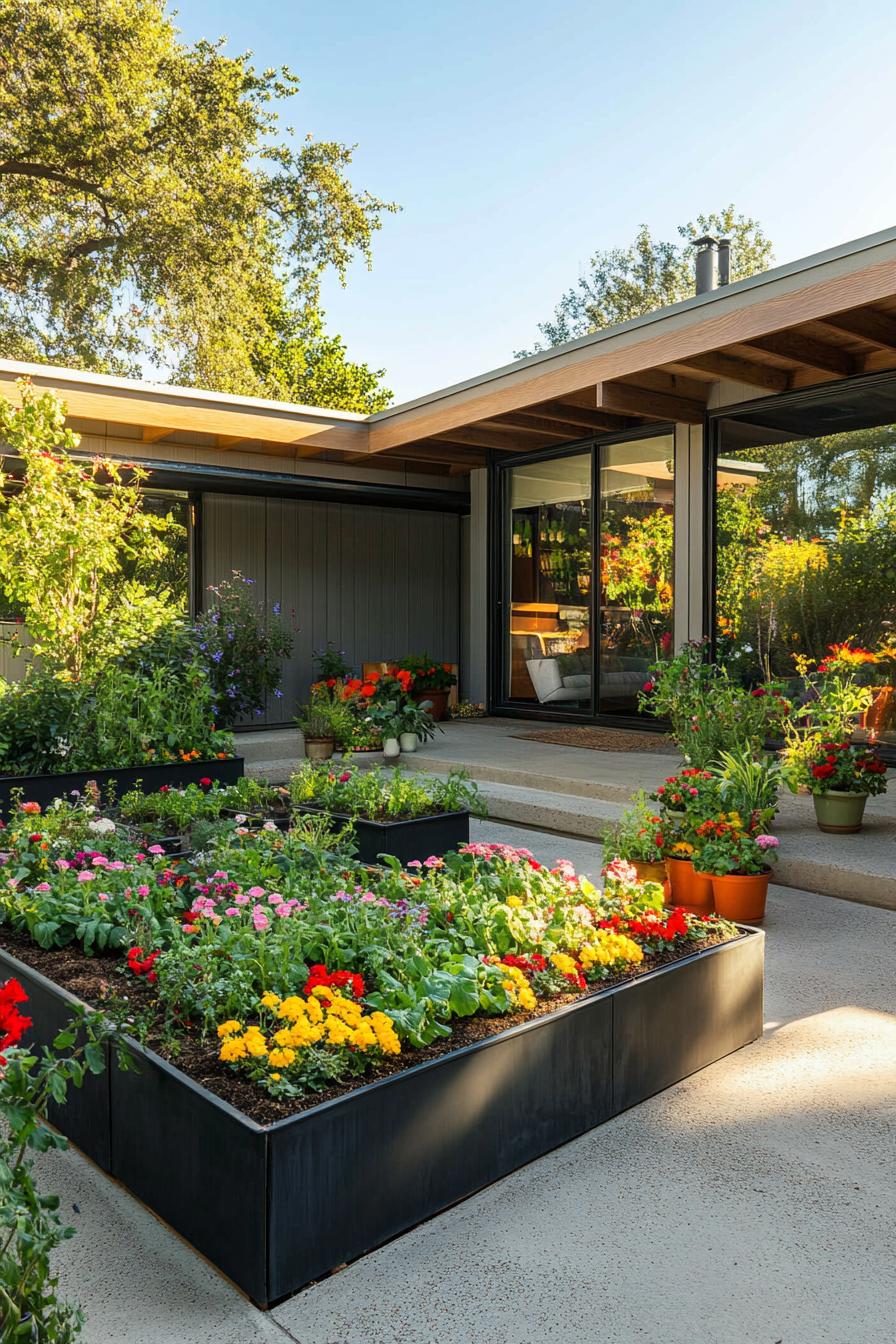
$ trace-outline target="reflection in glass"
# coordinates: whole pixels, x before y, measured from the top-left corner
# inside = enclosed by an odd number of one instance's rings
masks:
[[[591,705],[590,596],[592,573],[591,519],[591,453],[587,452],[516,467],[511,470],[508,531],[510,591],[506,695],[510,698],[576,711],[587,711]]]
[[[744,448],[745,426],[724,421],[716,474],[717,522],[717,657],[745,682],[771,676],[787,679],[793,692],[800,693],[799,672],[831,656],[832,646],[848,645],[836,655],[857,669],[860,679],[875,689],[875,699],[864,725],[886,739],[896,740],[896,425],[867,428],[806,440],[752,426],[750,446]]]
[[[671,654],[673,637],[674,439],[671,434],[600,448],[600,637],[599,710],[606,713],[636,713],[638,696],[652,664]]]

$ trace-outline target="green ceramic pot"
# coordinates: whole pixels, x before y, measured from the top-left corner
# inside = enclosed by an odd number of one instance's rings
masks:
[[[823,793],[812,794],[818,828],[824,833],[843,834],[856,833],[862,829],[862,822],[868,795],[841,791],[831,791]]]

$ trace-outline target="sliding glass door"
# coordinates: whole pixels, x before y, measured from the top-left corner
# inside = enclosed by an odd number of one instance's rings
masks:
[[[592,483],[592,455],[590,450],[565,457],[555,457],[510,468],[505,554],[509,593],[505,631],[505,695],[509,700],[585,714],[592,708],[591,624],[592,548],[591,507]]]
[[[500,621],[501,673],[497,699],[505,704],[579,718],[636,714],[637,698],[652,663],[671,652],[673,607],[673,538],[674,440],[671,433],[643,438],[593,445],[563,454],[548,454],[503,468]]]
[[[671,653],[673,635],[674,435],[668,434],[628,442],[603,445],[599,448],[600,509],[599,710],[602,714],[636,714],[637,698],[652,665]]]

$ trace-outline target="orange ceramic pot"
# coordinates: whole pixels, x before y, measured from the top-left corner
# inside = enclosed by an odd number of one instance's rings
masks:
[[[708,876],[696,872],[690,859],[669,858],[666,862],[670,891],[665,903],[676,906],[680,905],[693,914],[711,914],[715,910],[712,881]]]
[[[638,861],[632,860],[631,863],[637,873],[639,881],[644,882],[665,883],[667,872],[665,862],[658,862]]]
[[[771,869],[766,868],[764,872],[757,874],[715,876],[711,879],[715,902],[716,913],[729,920],[750,925],[761,923],[765,916],[767,895]]]

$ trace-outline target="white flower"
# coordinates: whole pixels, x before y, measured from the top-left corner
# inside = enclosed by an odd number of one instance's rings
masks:
[[[234,819],[237,825],[243,825],[247,820],[247,816],[244,814],[236,814]]]
[[[99,834],[108,834],[115,831],[115,822],[108,818],[101,818],[92,819],[88,824],[88,828],[93,832]]]

